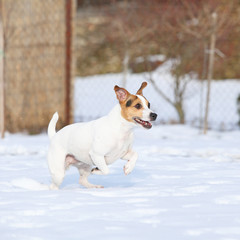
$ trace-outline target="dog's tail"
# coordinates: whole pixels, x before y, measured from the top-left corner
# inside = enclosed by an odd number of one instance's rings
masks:
[[[57,112],[55,112],[50,122],[49,121],[48,130],[48,135],[50,139],[56,134],[56,129],[55,131],[56,127],[56,124],[58,120],[59,116]]]

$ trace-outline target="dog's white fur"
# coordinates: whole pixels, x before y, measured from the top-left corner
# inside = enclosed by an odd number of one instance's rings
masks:
[[[56,133],[55,129],[58,118],[58,113],[54,114],[48,126],[48,134],[51,141],[48,153],[48,164],[52,179],[51,189],[58,189],[63,180],[67,168],[72,165],[78,168],[80,175],[79,183],[87,188],[98,187],[103,187],[98,185],[94,185],[88,182],[88,177],[91,173],[96,174],[103,174],[105,175],[109,173],[108,165],[120,158],[128,161],[124,168],[125,175],[130,174],[134,167],[138,157],[137,153],[132,149],[133,135],[132,129],[136,124],[127,120],[122,117],[120,104],[117,104],[108,115],[94,121],[83,123],[77,123],[66,126]],[[151,121],[149,116],[152,111],[148,108],[143,97],[138,95],[137,96],[141,99],[143,106],[143,115],[142,119],[146,121]],[[95,164],[96,168],[92,169]]]

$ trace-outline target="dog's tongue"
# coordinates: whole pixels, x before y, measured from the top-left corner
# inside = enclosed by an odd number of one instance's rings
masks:
[[[141,120],[142,119],[136,119],[136,123],[137,122],[143,126],[145,128],[149,129],[153,126],[152,125],[150,122]]]
[[[153,125],[149,122],[145,121],[144,122],[142,125],[146,128],[150,129],[152,126]]]

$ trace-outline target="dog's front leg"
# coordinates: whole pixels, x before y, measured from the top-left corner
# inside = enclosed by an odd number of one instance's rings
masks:
[[[90,155],[93,162],[96,167],[92,170],[92,174],[106,175],[109,174],[109,169],[105,161],[105,160],[104,156],[97,154],[95,153],[97,152],[91,151],[90,150]]]
[[[134,151],[132,149],[128,151],[127,154],[122,157],[123,160],[128,160],[127,164],[124,167],[124,171],[125,175],[129,175],[127,174],[131,173],[135,166],[138,156],[138,154]]]

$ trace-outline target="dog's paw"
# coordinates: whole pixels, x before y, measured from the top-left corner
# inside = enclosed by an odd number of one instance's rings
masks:
[[[105,188],[103,186],[99,185],[95,185],[88,182],[87,178],[83,177],[80,177],[79,181],[79,185],[80,184],[85,187],[88,188]]]
[[[104,188],[104,186],[100,185],[95,185],[91,188]]]
[[[104,188],[104,186],[100,185],[88,184],[90,185],[87,185],[84,187],[89,188]]]
[[[51,190],[59,190],[59,187],[53,183],[49,186],[50,191]]]
[[[135,163],[131,162],[132,161],[128,161],[126,165],[124,167],[124,171],[125,175],[127,175],[131,173],[135,166]]]

